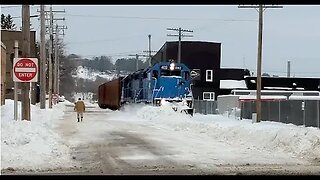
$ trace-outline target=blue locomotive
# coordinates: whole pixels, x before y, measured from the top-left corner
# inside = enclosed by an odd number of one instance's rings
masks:
[[[182,63],[176,63],[172,60],[168,62],[162,62],[158,63],[151,67],[144,69],[139,70],[125,77],[121,81],[121,86],[122,90],[121,95],[121,99],[122,103],[127,102],[140,103],[138,102],[151,103],[158,106],[165,101],[172,102],[182,102],[186,106],[185,111],[192,115],[193,111],[192,96],[191,86],[190,69]]]

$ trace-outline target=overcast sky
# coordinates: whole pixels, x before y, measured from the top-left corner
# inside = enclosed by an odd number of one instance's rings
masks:
[[[60,18],[65,17],[65,22],[58,21],[58,25],[66,25],[67,29],[63,38],[67,46],[66,50],[68,54],[74,53],[84,57],[90,58],[101,55],[112,56],[113,60],[132,54],[139,53],[148,50],[148,34],[152,34],[151,46],[153,50],[158,51],[165,42],[177,40],[177,37],[168,37],[167,34],[175,34],[175,32],[165,30],[169,28],[180,28],[193,30],[193,37],[183,38],[183,40],[196,40],[222,43],[221,63],[223,67],[247,68],[256,71],[257,50],[258,12],[254,9],[241,9],[236,5],[197,5],[182,5],[129,6],[121,5],[117,6],[105,5],[54,5],[52,10],[65,10],[67,13],[55,13],[54,17]],[[291,72],[297,76],[320,77],[320,18],[320,5],[308,6],[301,6],[286,5],[281,9],[266,9],[264,15],[263,44],[263,56],[262,71],[271,74],[285,75],[287,61],[291,60]],[[9,14],[15,17],[21,16],[21,6],[9,5],[3,5],[0,13]],[[37,32],[37,40],[40,35],[39,18],[32,18],[32,26]],[[31,9],[31,15],[38,14],[39,5],[33,5]],[[14,21],[19,28],[21,25],[21,18],[15,18]],[[49,10],[49,5],[45,8]]]

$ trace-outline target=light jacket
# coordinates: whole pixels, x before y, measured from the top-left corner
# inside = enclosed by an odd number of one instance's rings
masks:
[[[83,101],[77,101],[75,105],[74,110],[78,112],[84,112],[85,110],[85,105]]]

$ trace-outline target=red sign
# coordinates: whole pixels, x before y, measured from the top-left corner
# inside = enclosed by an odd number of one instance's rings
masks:
[[[37,76],[38,72],[38,59],[36,58],[16,58],[14,59],[13,74],[13,81],[18,82],[37,82],[38,80]]]

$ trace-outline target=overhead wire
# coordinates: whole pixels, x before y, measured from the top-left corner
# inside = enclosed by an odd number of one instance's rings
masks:
[[[132,16],[118,16],[100,15],[80,14],[68,14],[68,12],[65,16],[83,17],[92,18],[107,18],[124,19],[142,19],[147,20],[145,19],[154,20],[192,20],[196,21],[201,20],[205,20],[222,21],[244,21],[253,22],[257,22],[257,20],[243,19],[225,19],[207,18],[179,18],[161,17],[150,17]]]

